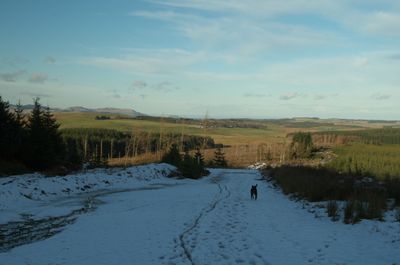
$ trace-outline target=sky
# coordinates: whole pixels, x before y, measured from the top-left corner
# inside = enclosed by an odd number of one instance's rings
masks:
[[[41,0],[1,0],[0,8],[0,95],[11,103],[31,104],[34,97],[41,97],[41,104],[64,108],[73,106],[130,108],[149,115],[176,115],[190,117],[203,117],[206,113],[213,118],[278,118],[301,117],[378,119],[400,120],[400,1],[396,0],[247,0],[164,0],[117,0],[75,0],[63,1]]]

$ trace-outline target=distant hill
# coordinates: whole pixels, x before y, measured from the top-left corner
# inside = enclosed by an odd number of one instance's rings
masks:
[[[51,111],[56,112],[87,112],[107,114],[121,115],[125,115],[131,117],[147,116],[148,115],[135,111],[134,109],[122,108],[95,108],[93,109],[80,106],[75,106],[64,109],[58,108],[51,108]],[[30,105],[23,105],[22,107],[25,112],[27,112],[33,109],[33,104],[28,104]],[[13,105],[9,105],[12,107],[10,108],[14,108],[17,106]]]
[[[92,109],[79,106],[75,106],[62,110],[62,112],[92,112],[108,114],[116,114],[125,115],[133,117],[143,116],[147,116],[148,115],[135,111],[136,110],[125,108],[127,109],[117,108],[98,108]]]

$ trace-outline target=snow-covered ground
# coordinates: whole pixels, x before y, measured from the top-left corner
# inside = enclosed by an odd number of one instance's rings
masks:
[[[52,178],[41,178],[37,176],[0,179],[1,213],[0,225],[13,220],[39,219],[48,216],[64,215],[77,210],[74,221],[62,227],[61,231],[46,239],[15,247],[0,253],[0,265],[23,264],[37,265],[58,264],[208,264],[351,264],[400,264],[400,224],[393,222],[363,221],[356,225],[346,225],[341,222],[333,222],[326,217],[316,218],[306,210],[301,202],[291,201],[268,182],[262,180],[258,170],[235,170],[229,169],[211,170],[211,175],[200,180],[178,180],[165,177],[174,169],[167,165],[149,165],[125,169],[99,170],[80,175]],[[249,190],[253,184],[258,184],[259,197],[257,201],[251,201]],[[82,207],[89,210],[92,206],[92,211],[78,211]]]

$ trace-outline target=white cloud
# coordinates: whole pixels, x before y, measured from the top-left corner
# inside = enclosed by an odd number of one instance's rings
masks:
[[[137,74],[153,74],[164,75],[178,72],[183,70],[187,67],[194,64],[209,60],[210,56],[205,55],[205,57],[203,52],[191,52],[179,49],[132,49],[127,51],[127,54],[117,57],[95,57],[83,58],[79,60],[79,63],[94,66],[111,68]]]
[[[376,100],[387,100],[391,98],[392,96],[388,94],[378,93],[376,93],[372,95],[372,98]]]
[[[242,96],[248,98],[264,98],[268,96],[269,96],[271,95],[256,93],[246,93]]]
[[[261,52],[274,51],[278,50],[282,51],[304,49],[308,49],[322,45],[332,45],[335,41],[337,37],[331,32],[319,30],[304,26],[279,22],[266,18],[261,18],[250,16],[238,16],[234,14],[224,14],[218,17],[211,17],[187,14],[182,11],[136,11],[129,14],[150,19],[167,21],[176,27],[181,34],[195,43],[200,44],[206,49],[216,49],[221,54],[223,54],[232,61],[236,61],[242,57],[246,57],[256,55]]]
[[[56,63],[56,59],[52,56],[48,56],[44,59],[44,63],[51,64],[52,64]]]
[[[283,94],[278,98],[281,100],[290,100],[295,98],[300,97],[300,94],[296,92],[291,92],[289,93]]]
[[[179,89],[179,87],[174,85],[170,82],[167,81],[163,81],[155,85],[154,88],[159,91],[166,92],[171,92]]]
[[[25,96],[27,96],[31,98],[48,98],[53,97],[49,94],[44,93],[36,92],[38,93],[32,92],[21,92],[20,95]]]
[[[143,81],[137,80],[135,80],[132,85],[132,86],[134,90],[137,89],[142,89],[146,87],[147,87],[147,83]]]
[[[360,18],[359,22],[361,26],[361,30],[369,34],[381,36],[395,36],[400,37],[400,17],[399,13],[382,11],[377,11],[379,12],[374,12],[370,14],[365,14],[358,17]]]
[[[45,73],[40,73],[36,72],[38,73],[32,73],[29,79],[29,82],[34,83],[43,83],[47,81],[48,79],[48,75]]]
[[[164,1],[151,1],[160,4],[183,8],[197,9],[218,12],[231,12],[243,14],[263,16],[275,16],[280,14],[307,13],[314,13],[326,9],[332,12],[338,9],[340,9],[341,5],[339,1],[317,0],[288,0],[284,1],[266,0],[252,0],[244,1],[238,0],[224,1],[202,0],[168,0]]]
[[[13,57],[8,57],[0,58],[0,64],[2,64],[11,67],[16,67],[22,64],[26,64],[29,63],[29,60],[25,58],[17,56]]]
[[[0,73],[0,80],[7,82],[15,82],[27,72],[23,70],[19,70],[17,71],[4,73]]]
[[[165,7],[170,6],[174,7],[174,11],[162,12],[133,12],[132,15],[140,15],[147,18],[162,19],[182,24],[181,27],[188,29],[187,36],[194,35],[195,31],[213,34],[219,32],[217,25],[223,23],[220,17],[231,18],[237,22],[235,26],[226,28],[235,30],[243,24],[255,24],[265,26],[275,22],[278,17],[294,15],[301,16],[314,16],[335,24],[340,25],[348,30],[363,34],[375,36],[400,36],[400,31],[398,30],[400,26],[400,6],[398,1],[394,0],[385,0],[377,2],[373,1],[365,1],[353,0],[347,1],[325,0],[288,0],[284,1],[268,0],[254,0],[244,1],[238,0],[224,1],[202,0],[168,0],[164,1],[150,1]],[[189,13],[198,10],[213,12],[219,17],[211,16],[193,19]],[[309,28],[316,28],[314,25]],[[290,35],[290,31],[285,34]],[[286,25],[290,25],[287,21]],[[204,28],[200,27],[204,24]]]
[[[318,94],[314,96],[314,100],[323,100],[327,97],[324,95]]]
[[[106,96],[111,97],[115,99],[121,99],[122,97],[120,93],[118,93],[118,91],[114,89],[115,90],[110,90],[106,92]]]

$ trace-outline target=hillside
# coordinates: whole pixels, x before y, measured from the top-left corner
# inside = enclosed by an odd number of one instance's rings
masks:
[[[263,180],[259,172],[254,170],[236,170],[228,169],[212,170],[211,175],[200,180],[174,179],[164,177],[173,169],[166,165],[149,165],[123,169],[99,170],[62,177],[44,178],[37,176],[22,176],[0,180],[0,193],[6,200],[0,211],[3,220],[0,230],[6,237],[0,239],[0,264],[47,264],[167,264],[189,265],[194,264],[277,264],[281,265],[304,264],[352,264],[375,265],[398,264],[400,241],[398,224],[394,222],[393,212],[388,213],[384,221],[363,221],[355,225],[347,225],[340,221],[332,222],[325,212],[325,203],[312,204],[291,200],[270,183]],[[258,183],[258,200],[250,200],[249,188]]]
[[[385,122],[381,121],[330,119],[307,118],[275,119],[196,119],[169,117],[156,117],[148,116],[132,117],[117,115],[108,115],[110,119],[102,120],[97,120],[96,116],[100,114],[93,112],[56,112],[55,115],[58,121],[61,125],[61,129],[78,128],[104,128],[133,133],[131,132],[161,133],[164,135],[190,135],[211,137],[216,144],[222,144],[228,160],[231,166],[238,167],[244,167],[263,160],[268,152],[271,153],[275,160],[279,160],[285,147],[290,141],[287,136],[293,132],[304,131],[314,132],[337,131],[344,131],[361,130],[373,128],[381,128],[384,126],[399,126],[400,122],[396,121]],[[205,150],[205,156],[206,160],[212,159],[214,154],[213,150]],[[118,161],[113,161],[118,164]]]
[[[101,114],[120,115],[124,115],[128,117],[133,117],[146,116],[148,115],[135,111],[134,109],[116,108],[107,107],[101,108],[88,108],[80,106],[72,106],[74,107],[69,107],[64,109],[60,108],[51,108],[49,109],[53,112],[62,113],[97,113]],[[33,108],[34,105],[30,104],[26,105],[23,105],[22,108],[25,112],[30,112]],[[11,108],[14,109],[16,108],[16,105],[10,105]]]

